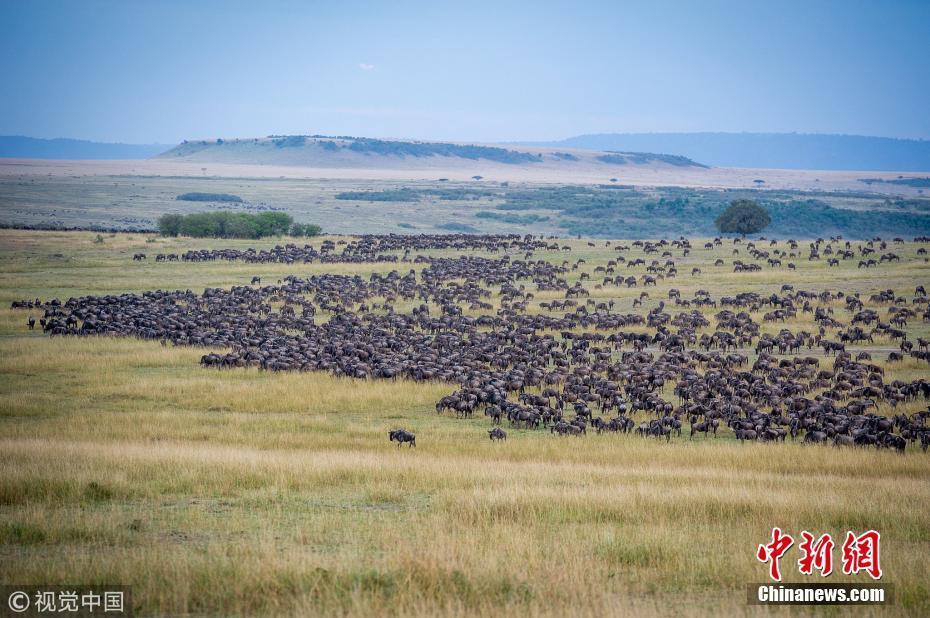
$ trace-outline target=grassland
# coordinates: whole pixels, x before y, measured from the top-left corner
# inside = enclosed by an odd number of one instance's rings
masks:
[[[519,233],[610,238],[647,238],[715,235],[714,220],[732,199],[753,198],[769,210],[773,221],[766,233],[779,238],[840,235],[850,238],[868,238],[878,234],[888,237],[930,235],[930,199],[921,195],[892,193],[918,189],[889,183],[862,184],[854,190],[753,188],[749,189],[661,186],[661,176],[636,185],[621,174],[619,185],[605,177],[587,185],[576,179],[539,183],[481,180],[402,180],[318,177],[310,178],[226,177],[213,175],[213,166],[184,175],[145,175],[138,169],[126,174],[13,174],[0,160],[0,226],[121,230],[153,230],[160,215],[220,210],[255,213],[272,210],[289,213],[297,222],[319,224],[327,233],[440,233],[444,230],[470,230],[480,233]],[[176,199],[185,195],[211,199],[193,202]],[[228,196],[239,197],[243,202],[230,202]],[[154,163],[138,162],[141,169]]]
[[[454,388],[450,384],[345,380],[321,374],[273,374],[254,370],[214,371],[198,367],[201,350],[124,339],[53,339],[25,329],[25,311],[8,309],[12,299],[240,285],[256,274],[271,279],[292,273],[389,271],[386,265],[138,264],[129,259],[134,252],[171,252],[213,246],[270,246],[274,241],[157,240],[126,234],[57,233],[0,231],[0,581],[7,583],[121,583],[131,585],[137,612],[147,615],[520,615],[561,616],[749,614],[763,611],[746,605],[746,584],[764,581],[766,569],[753,555],[775,525],[796,535],[803,529],[842,537],[846,530],[881,530],[884,582],[895,585],[895,604],[880,613],[927,616],[930,606],[926,561],[930,544],[930,456],[910,446],[906,453],[783,444],[740,444],[724,431],[719,439],[674,439],[670,444],[629,436],[603,435],[561,439],[544,432],[511,430],[507,444],[489,444],[486,419],[459,420],[434,414],[434,401]],[[890,287],[907,294],[930,277],[930,269],[908,244],[902,264],[866,269],[799,260],[797,272],[775,269],[735,274],[712,263],[719,256],[729,260],[729,247],[678,259],[680,279],[660,282],[647,308],[676,286],[686,298],[701,286],[718,296],[744,290],[777,291],[786,281],[798,288],[871,292]],[[573,252],[548,258],[602,262],[615,252],[572,240]],[[418,433],[418,449],[397,449],[387,444],[386,430],[401,425]],[[888,379],[927,377],[928,365],[910,359],[889,368]],[[593,297],[617,299],[619,311],[629,310],[639,289],[592,290]],[[926,337],[928,326],[915,320],[908,333]],[[803,581],[791,563],[783,562],[788,581]],[[869,349],[882,358],[892,345],[881,342]],[[810,315],[787,325],[809,328]],[[685,275],[693,266],[704,270],[701,278]]]

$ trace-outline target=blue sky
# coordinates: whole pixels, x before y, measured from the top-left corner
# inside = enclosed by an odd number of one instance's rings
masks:
[[[59,2],[0,0],[0,133],[144,143],[211,137],[244,137],[284,133],[312,133],[479,141],[544,140],[595,132],[740,131],[842,133],[930,139],[930,2],[787,1],[617,2],[295,2]]]

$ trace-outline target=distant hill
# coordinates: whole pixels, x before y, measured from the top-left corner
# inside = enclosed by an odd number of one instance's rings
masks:
[[[167,145],[145,144],[103,143],[63,138],[49,139],[42,139],[20,136],[0,136],[0,158],[26,158],[76,160],[112,160],[145,159],[160,154],[171,147]]]
[[[846,135],[735,133],[632,133],[582,135],[559,141],[505,145],[389,140],[345,136],[285,135],[245,139],[190,140],[178,145],[104,143],[63,138],[42,139],[19,136],[0,136],[0,158],[23,158],[77,160],[132,160],[152,158],[206,162],[323,167],[376,168],[442,167],[440,162],[479,162],[515,166],[537,166],[541,163],[564,169],[655,165],[684,168],[721,167],[826,170],[930,172],[930,141]]]
[[[536,154],[494,146],[484,146],[461,144],[372,139],[368,138],[291,135],[281,135],[262,138],[199,140],[187,141],[161,154],[162,158],[185,158],[199,161],[297,165],[350,165],[361,161],[371,165],[379,157],[397,160],[410,159],[426,159],[436,157],[450,157],[471,160],[483,160],[506,164],[520,164],[540,162],[542,158]]]
[[[594,134],[572,137],[561,141],[529,144],[538,146],[576,148],[602,151],[609,150],[659,152],[687,157],[712,166],[725,167],[832,170],[889,171],[930,171],[930,141],[847,135],[808,134],[720,133],[632,133],[628,134]]]
[[[179,159],[202,162],[274,165],[295,165],[315,167],[377,168],[382,167],[440,167],[451,164],[469,165],[473,162],[491,163],[506,166],[537,166],[541,164],[559,167],[597,167],[659,165],[679,167],[705,167],[685,157],[641,152],[564,152],[547,149],[520,147],[515,148],[476,144],[373,139],[361,137],[309,135],[281,135],[262,138],[238,139],[219,139],[187,141],[159,155],[160,159]]]

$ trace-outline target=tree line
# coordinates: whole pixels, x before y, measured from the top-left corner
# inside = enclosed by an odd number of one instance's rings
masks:
[[[305,237],[320,235],[322,231],[320,225],[296,223],[289,214],[278,212],[266,212],[255,214],[226,211],[192,213],[187,215],[167,214],[160,216],[157,223],[160,234],[164,236],[185,236],[201,238],[235,238],[256,239],[265,237],[287,235]]]

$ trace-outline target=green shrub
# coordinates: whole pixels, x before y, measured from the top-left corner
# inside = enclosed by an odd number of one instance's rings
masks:
[[[290,233],[291,236],[300,237],[308,237],[317,236],[322,233],[322,229],[319,225],[313,224],[305,224],[295,223],[291,226]]]
[[[220,211],[216,212],[193,213],[186,215],[166,214],[158,219],[158,229],[163,236],[178,236],[226,238],[246,238],[255,239],[270,236],[279,236],[294,232],[295,225],[291,216],[285,213],[275,212],[266,212],[255,214]],[[300,235],[308,236],[320,234],[321,229],[313,224],[304,224],[299,226]]]
[[[747,199],[739,199],[732,202],[715,221],[717,228],[724,233],[753,234],[760,232],[771,224],[771,218],[768,212],[754,201]]]
[[[161,235],[174,237],[179,235],[181,224],[184,218],[182,215],[172,214],[167,214],[160,216],[157,222],[158,229]]]
[[[235,195],[223,193],[188,192],[177,196],[176,200],[184,201],[207,202],[227,202],[242,203],[243,199],[240,197]]]

